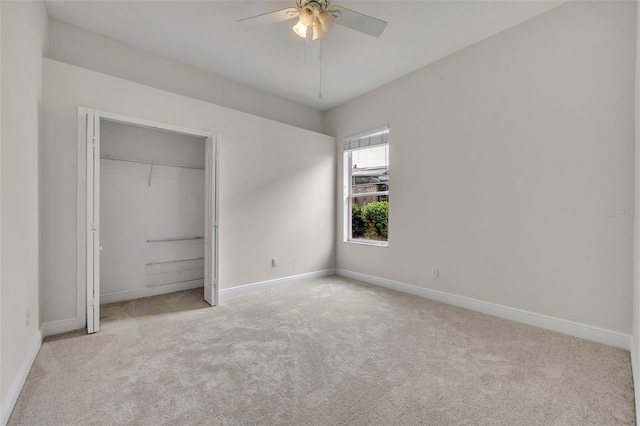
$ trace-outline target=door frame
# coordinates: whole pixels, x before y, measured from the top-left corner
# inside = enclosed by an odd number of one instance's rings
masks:
[[[84,318],[83,325],[90,334],[99,331],[99,311],[100,301],[98,269],[94,268],[95,261],[99,261],[100,230],[99,225],[99,207],[94,209],[95,201],[99,199],[99,185],[94,192],[95,184],[94,176],[99,176],[99,141],[100,119],[180,134],[205,138],[205,268],[205,299],[213,306],[218,305],[219,291],[219,226],[219,142],[216,133],[184,127],[78,106],[78,135],[77,226],[77,318]],[[97,149],[98,156],[94,157],[89,147]]]

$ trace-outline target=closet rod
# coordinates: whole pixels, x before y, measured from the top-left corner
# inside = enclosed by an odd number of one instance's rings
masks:
[[[185,164],[147,160],[115,156],[103,154],[99,158],[108,160],[119,161],[136,163],[165,166],[185,168],[203,170],[206,168],[203,165]]]
[[[148,240],[146,241],[147,243],[164,242],[180,241],[193,240],[201,240],[205,238],[201,236],[197,236],[195,237],[175,237],[162,239]]]

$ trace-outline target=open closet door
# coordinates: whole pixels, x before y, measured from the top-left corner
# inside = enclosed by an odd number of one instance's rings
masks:
[[[100,121],[98,116],[92,112],[87,112],[87,151],[87,231],[87,256],[86,261],[87,281],[88,285],[87,290],[87,329],[89,334],[99,331],[100,308],[99,302],[100,286],[100,236],[99,229],[100,221],[99,217],[100,211],[100,142],[99,138],[100,132]]]
[[[82,292],[86,289],[87,332],[92,333],[98,332],[100,325],[100,260],[101,256],[100,197],[101,179],[100,175],[101,147],[100,132],[101,120],[105,120],[205,139],[206,162],[205,167],[205,196],[204,293],[204,299],[212,306],[218,305],[218,175],[218,141],[214,133],[171,125],[87,108],[78,107],[78,142],[78,217],[87,220],[79,220],[78,231],[78,278],[79,295],[78,310],[82,310]]]
[[[205,144],[206,155],[205,180],[205,264],[204,291],[204,298],[211,306],[216,306],[218,302],[217,278],[217,256],[214,257],[214,253],[217,253],[217,234],[218,230],[217,221],[217,189],[217,173],[218,167],[217,160],[218,156],[217,151],[217,141],[212,137],[207,137]]]

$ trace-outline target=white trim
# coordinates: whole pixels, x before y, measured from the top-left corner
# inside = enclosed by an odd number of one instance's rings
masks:
[[[640,425],[640,378],[639,376],[640,372],[638,362],[638,355],[633,335],[630,340],[630,356],[631,360],[632,374],[634,389],[635,400],[636,418],[636,423]]]
[[[36,338],[25,357],[23,362],[20,367],[3,400],[1,405],[3,410],[1,413],[0,423],[2,426],[6,425],[9,419],[28,376],[42,343],[42,335],[41,331],[37,331]]]
[[[99,249],[100,231],[100,157],[100,116],[94,112],[88,115],[87,135],[86,139],[87,143],[87,211],[86,233],[87,237],[86,244],[87,256],[86,260],[87,276],[86,304],[87,310],[87,333],[94,333],[99,331],[100,307],[98,303],[100,291],[100,253]]]
[[[342,202],[343,220],[343,241],[346,242],[350,240],[352,233],[352,207],[349,196],[351,191],[350,187],[351,181],[350,171],[352,167],[352,158],[349,152],[343,152],[343,198]]]
[[[342,269],[337,269],[336,273],[341,276],[437,301],[506,319],[577,337],[620,348],[630,350],[630,335],[600,328],[581,323],[558,318],[510,307],[462,296],[377,277]]]
[[[389,195],[389,191],[380,191],[376,192],[357,193],[353,193],[349,194],[350,198],[360,198],[369,197]]]
[[[87,180],[86,159],[86,128],[88,119],[89,109],[84,107],[78,107],[77,123],[78,129],[77,142],[77,210],[77,226],[76,231],[77,235],[76,248],[76,285],[77,287],[76,314],[78,318],[82,318],[83,328],[87,326],[87,315],[85,307],[86,301],[86,251],[86,210],[87,206],[86,195]]]
[[[153,287],[133,290],[106,294],[100,295],[100,303],[101,305],[135,299],[160,295],[170,293],[198,288],[202,288],[204,285],[204,279],[194,281]]]
[[[174,125],[150,120],[103,111],[98,111],[94,111],[103,119],[116,122],[133,125],[165,131],[191,136],[203,137],[204,138],[211,137],[213,133],[211,132]]]
[[[361,245],[372,246],[383,247],[387,247],[389,246],[388,241],[365,240],[363,239],[349,239],[345,241],[344,242],[344,243]]]
[[[218,304],[218,265],[217,259],[218,245],[218,233],[217,229],[218,213],[217,207],[218,199],[217,195],[219,190],[217,167],[218,159],[218,144],[216,135],[212,135],[206,138],[205,147],[205,155],[206,159],[205,170],[205,196],[204,209],[205,227],[204,262],[205,266],[204,271],[204,298],[210,305],[215,306]]]
[[[352,216],[352,206],[355,198],[362,198],[372,196],[389,196],[389,191],[382,191],[366,193],[352,193],[352,183],[353,160],[352,156],[353,152],[363,148],[347,150],[343,154],[343,201],[342,205],[343,215],[343,242],[348,243],[377,246],[388,247],[388,241],[371,242],[370,240],[352,238],[352,227],[353,223]],[[388,142],[378,146],[389,146]]]
[[[214,143],[214,157],[213,162],[215,185],[213,189],[214,191],[214,209],[213,213],[214,229],[214,254],[213,259],[214,277],[214,303],[217,307],[219,300],[219,237],[220,220],[219,207],[220,181],[220,140],[217,133],[212,135]]]
[[[43,337],[46,337],[85,328],[85,324],[86,318],[82,315],[78,317],[49,322],[42,324],[41,330]]]
[[[275,279],[238,286],[230,288],[222,289],[219,291],[220,299],[223,300],[246,295],[256,292],[272,288],[283,285],[288,284],[306,281],[313,279],[336,275],[336,269],[326,269],[328,270],[323,270]]]

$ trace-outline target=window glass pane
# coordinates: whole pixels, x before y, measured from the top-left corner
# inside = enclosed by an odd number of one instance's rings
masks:
[[[380,146],[352,151],[351,156],[352,169],[351,170],[351,195],[376,192],[389,191],[388,154],[388,145]],[[379,201],[376,197],[366,197],[360,202],[368,202]]]
[[[356,197],[352,199],[352,205],[351,218],[352,222],[351,227],[352,233],[350,238],[357,239],[362,239],[376,241],[388,241],[388,195],[376,197],[377,201],[366,201],[362,198]]]
[[[389,191],[389,173],[388,160],[389,156],[388,145],[374,147],[355,150],[351,152],[351,166],[350,174],[351,178],[350,195],[349,199],[351,206],[351,238],[360,240],[381,241],[388,241],[388,193],[380,194]]]

